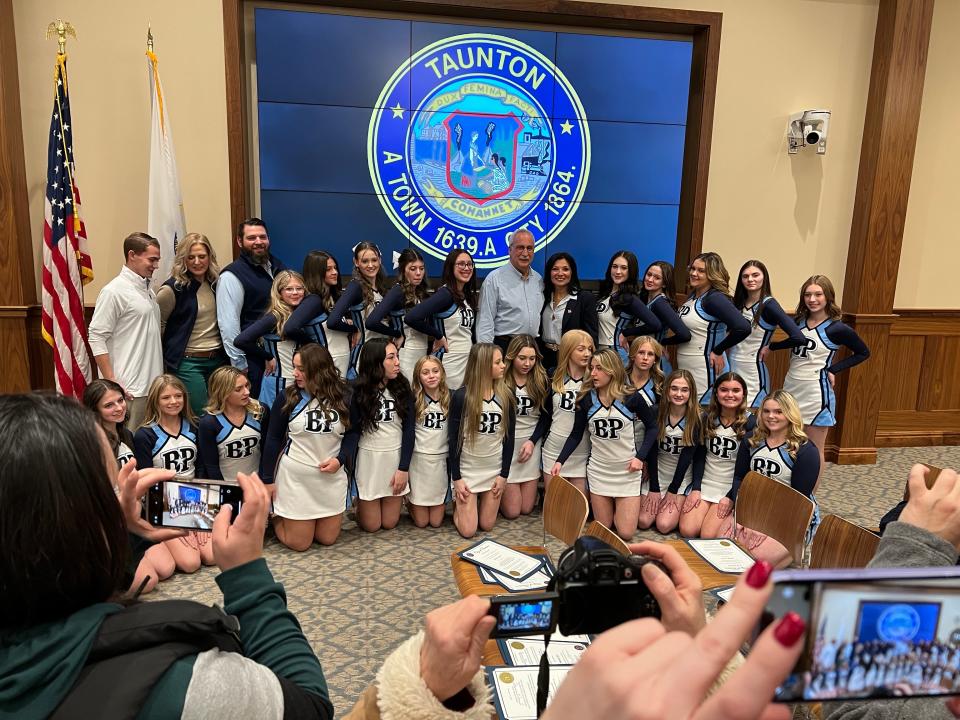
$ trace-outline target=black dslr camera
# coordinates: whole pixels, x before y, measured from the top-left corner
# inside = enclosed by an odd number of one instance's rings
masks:
[[[625,556],[599,539],[584,535],[562,554],[558,562],[558,568],[545,593],[508,595],[491,598],[491,614],[498,618],[492,637],[551,634],[558,626],[563,635],[598,634],[629,620],[642,617],[661,618],[659,605],[644,583],[641,574],[642,565],[653,563],[666,573],[666,569],[659,561],[639,556]]]

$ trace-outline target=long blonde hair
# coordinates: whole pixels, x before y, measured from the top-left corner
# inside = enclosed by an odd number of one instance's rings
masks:
[[[729,286],[729,274],[720,255],[714,252],[706,252],[695,256],[691,261],[691,267],[694,261],[699,260],[703,261],[705,267],[707,280],[712,288],[722,293],[728,297],[731,297]]]
[[[691,373],[684,369],[676,369],[666,378],[664,386],[664,395],[659,405],[658,420],[658,441],[663,441],[666,436],[666,429],[670,414],[669,388],[674,380],[682,379],[687,382],[689,389],[689,395],[684,412],[684,418],[685,424],[681,444],[686,447],[694,445],[699,435],[699,428],[701,421],[701,414],[696,383]]]
[[[723,383],[733,381],[738,383],[742,387],[743,395],[740,404],[736,410],[736,415],[732,427],[738,440],[742,440],[746,432],[746,427],[749,417],[747,405],[747,386],[745,380],[737,373],[730,371],[723,374],[716,378],[711,391],[711,395],[705,415],[705,424],[704,433],[707,438],[711,438],[716,435],[719,422],[722,415],[722,409],[719,404],[718,395],[719,386]]]
[[[232,366],[228,365],[217,368],[211,375],[208,381],[208,402],[205,408],[206,412],[211,415],[222,414],[225,410],[227,397],[234,391],[237,379],[243,377],[246,381],[246,376],[242,371]],[[250,414],[259,421],[263,414],[263,407],[259,401],[250,396],[244,410]]]
[[[611,376],[607,389],[612,402],[620,401],[629,394],[627,383],[627,377],[619,354],[611,348],[600,349],[592,356],[591,363],[596,363],[602,371]],[[578,401],[582,399],[595,389],[592,376],[588,374],[584,379],[578,395]]]
[[[219,276],[220,269],[218,263],[216,254],[209,240],[205,235],[198,233],[188,233],[178,242],[171,269],[171,276],[177,289],[182,289],[188,286],[192,277],[187,267],[187,259],[193,245],[199,244],[204,247],[208,255],[208,268],[206,272],[205,279],[211,286],[215,284]]]
[[[587,332],[577,329],[572,329],[563,334],[559,345],[557,366],[552,379],[552,390],[557,393],[562,394],[564,390],[565,381],[568,374],[570,358],[575,349],[582,344],[588,345],[592,353],[595,349],[592,338]],[[588,375],[589,365],[584,375]]]
[[[282,299],[281,292],[294,280],[299,281],[306,291],[305,283],[300,273],[292,270],[284,270],[276,274],[271,288],[269,305],[266,312],[275,318],[277,335],[283,338],[283,328],[293,312],[293,308]]]
[[[762,406],[768,402],[776,402],[782,411],[788,423],[786,435],[786,442],[790,456],[795,459],[799,447],[808,440],[803,430],[803,420],[799,407],[793,395],[783,389],[778,389],[769,394],[764,400],[757,415],[757,425],[750,442],[752,447],[757,447],[766,442],[770,434],[763,421]]]
[[[180,391],[183,397],[183,406],[180,413],[181,418],[186,419],[189,424],[194,425],[197,421],[190,404],[188,391],[181,379],[174,375],[165,373],[158,376],[153,380],[149,388],[145,408],[145,415],[140,427],[146,427],[160,422],[161,414],[159,407],[160,396],[166,387],[171,386]]]
[[[809,311],[804,300],[804,295],[807,288],[812,285],[816,285],[820,286],[824,294],[827,317],[832,320],[839,320],[842,315],[841,309],[836,302],[836,295],[834,287],[832,283],[828,277],[824,275],[813,275],[804,282],[800,290],[799,301],[795,313],[795,319],[804,322],[809,318]]]
[[[655,394],[660,398],[663,394],[663,390],[665,378],[660,363],[662,357],[664,353],[664,347],[654,337],[647,335],[635,337],[630,345],[628,363],[625,370],[628,383],[632,383],[632,373],[634,369],[635,357],[641,347],[645,344],[649,344],[653,350],[655,355],[655,361],[649,371],[651,377],[653,381]]]
[[[473,443],[479,432],[485,390],[492,389],[494,397],[502,409],[503,417],[499,433],[501,438],[513,432],[513,427],[508,428],[507,420],[512,403],[515,403],[514,397],[502,379],[497,381],[492,378],[492,361],[496,353],[502,353],[501,349],[493,343],[478,343],[472,347],[468,359],[464,377],[465,398],[459,443],[461,447],[468,447]]]
[[[432,355],[424,355],[417,360],[414,369],[411,387],[415,400],[415,417],[418,422],[423,419],[428,404],[427,395],[420,379],[420,372],[424,365],[431,362],[437,365],[441,369],[440,382],[437,389],[438,395],[438,401],[445,415],[449,414],[450,394],[446,379],[446,374],[442,362],[436,357]]]
[[[531,335],[522,334],[514,337],[509,344],[505,358],[507,366],[505,374],[505,382],[510,391],[515,394],[516,390],[516,384],[513,372],[513,362],[522,349],[531,348],[535,351],[536,361],[528,376],[525,388],[526,395],[531,399],[535,407],[539,408],[543,406],[548,393],[548,378],[543,365],[543,358],[535,339]]]

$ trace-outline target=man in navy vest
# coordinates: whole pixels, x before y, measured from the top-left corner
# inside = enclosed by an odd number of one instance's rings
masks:
[[[263,361],[256,358],[248,358],[234,346],[234,340],[240,331],[261,317],[268,308],[274,275],[287,267],[280,260],[269,252],[270,242],[267,228],[263,220],[253,217],[240,222],[237,230],[236,241],[240,249],[240,256],[221,271],[216,293],[217,297],[217,317],[224,348],[233,366],[247,372],[251,385],[251,396],[258,397],[264,370]]]

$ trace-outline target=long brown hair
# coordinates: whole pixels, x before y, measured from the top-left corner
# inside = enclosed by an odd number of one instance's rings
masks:
[[[684,412],[685,425],[681,442],[683,446],[693,446],[699,434],[701,414],[696,384],[692,374],[686,369],[676,369],[666,379],[664,386],[664,393],[659,405],[658,420],[658,440],[662,442],[666,436],[666,429],[670,414],[669,388],[675,379],[682,379],[687,382],[689,389],[689,395]]]
[[[759,322],[765,298],[772,297],[772,288],[767,268],[763,262],[755,259],[746,261],[741,267],[737,276],[733,298],[733,302],[736,308],[741,311],[745,308],[748,300],[748,293],[743,284],[743,273],[750,267],[755,267],[760,270],[764,278],[761,288],[759,301],[753,312],[752,326],[756,327]]]
[[[706,276],[711,288],[720,292],[729,298],[731,296],[729,288],[729,274],[720,255],[714,252],[707,252],[696,255],[689,264],[692,265],[695,260],[700,260],[705,264]]]
[[[543,365],[543,359],[535,339],[531,335],[521,334],[514,337],[508,345],[505,360],[507,366],[505,374],[505,382],[510,391],[515,394],[516,390],[516,384],[513,372],[513,362],[521,350],[529,348],[535,350],[536,362],[527,377],[527,382],[525,388],[526,395],[531,399],[535,407],[539,408],[543,406],[548,393],[548,377]]]
[[[330,415],[332,410],[337,412],[344,427],[349,426],[349,415],[344,396],[345,388],[342,378],[327,349],[316,343],[309,343],[300,347],[294,354],[294,360],[299,354],[304,378],[304,391],[314,397],[325,415]],[[281,410],[288,415],[301,400],[301,390],[292,381],[285,389],[285,402]]]
[[[342,290],[342,278],[339,272],[339,267],[335,257],[323,250],[313,250],[306,255],[303,265],[303,279],[306,292],[319,296],[323,307],[327,311],[332,309]],[[335,286],[328,286],[325,279],[329,260],[333,260],[338,273],[338,278]]]
[[[718,398],[718,390],[722,383],[732,381],[737,382],[743,390],[742,400],[736,411],[736,416],[732,425],[738,441],[743,439],[746,432],[746,427],[749,417],[747,402],[747,386],[745,380],[737,373],[731,371],[722,374],[716,379],[713,385],[709,402],[705,415],[705,425],[704,432],[706,437],[711,438],[715,436],[722,413]]]
[[[834,287],[832,283],[828,277],[824,275],[813,275],[804,282],[800,290],[799,301],[795,313],[795,317],[798,322],[806,322],[809,317],[809,311],[804,300],[804,295],[809,286],[814,285],[820,286],[823,291],[826,305],[826,313],[828,318],[832,320],[839,320],[842,315],[841,309],[836,302],[836,295]]]
[[[501,425],[500,432],[501,438],[514,431],[507,421],[510,404],[515,402],[514,396],[508,389],[503,380],[493,380],[492,375],[492,362],[496,353],[502,353],[501,349],[493,343],[478,343],[472,347],[468,359],[464,379],[465,397],[459,442],[461,447],[469,447],[478,435],[485,391],[492,388],[494,397],[502,408],[504,421]]]
[[[388,290],[388,283],[383,266],[382,255],[378,246],[374,242],[362,241],[355,246],[353,252],[354,266],[352,274],[352,278],[360,284],[364,306],[369,307],[375,303],[374,292],[379,292],[382,297]],[[363,252],[368,250],[373,251],[380,260],[380,266],[377,275],[372,282],[365,277],[357,264]]]
[[[440,382],[437,389],[438,395],[438,401],[445,415],[449,414],[450,392],[446,382],[446,374],[442,362],[436,357],[432,355],[424,355],[417,360],[414,369],[411,387],[415,400],[415,416],[417,421],[422,420],[428,405],[426,392],[420,379],[420,372],[424,365],[432,362],[440,368]]]
[[[455,264],[462,255],[466,255],[469,260],[473,263],[473,257],[467,250],[460,248],[454,248],[448,254],[444,262],[442,270],[442,282],[449,290],[454,300],[460,307],[468,306],[476,312],[478,305],[478,296],[476,269],[475,264],[471,277],[463,286],[462,290],[458,288],[457,280],[455,274]]]
[[[660,269],[663,281],[663,285],[661,289],[661,293],[675,310],[676,306],[675,297],[676,290],[674,276],[675,272],[672,264],[662,260],[658,260],[649,264],[644,272],[644,277],[651,267],[656,267]],[[643,285],[644,278],[639,278],[640,294],[640,298],[645,302],[649,302],[648,293]]]
[[[414,285],[406,280],[406,270],[409,265],[415,262],[425,263],[423,256],[413,248],[409,247],[400,252],[397,260],[398,266],[397,280],[403,291],[403,307],[409,308],[414,306],[426,298],[430,288],[425,269],[423,278],[419,285]]]

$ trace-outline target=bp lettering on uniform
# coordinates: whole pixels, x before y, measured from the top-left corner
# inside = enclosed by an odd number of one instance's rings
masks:
[[[252,454],[253,449],[257,446],[260,438],[254,437],[245,437],[225,444],[225,455],[227,458],[236,459],[248,457]]]

